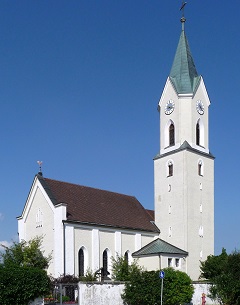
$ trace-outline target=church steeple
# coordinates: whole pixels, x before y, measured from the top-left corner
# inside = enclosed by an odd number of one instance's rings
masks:
[[[182,25],[182,30],[171,70],[158,104],[160,119],[160,151],[154,159],[155,216],[155,223],[161,230],[160,238],[165,241],[189,253],[186,261],[182,262],[186,266],[186,271],[195,281],[199,276],[199,261],[203,261],[214,252],[214,158],[209,151],[209,112],[210,100],[202,77],[197,72],[185,32],[185,20],[184,13],[181,19]],[[186,2],[183,2],[181,9],[183,10]]]
[[[190,49],[187,38],[185,33],[184,26],[186,20],[184,16],[181,18],[182,26],[182,30],[173,63],[170,73],[169,77],[174,87],[178,94],[189,94],[194,93],[199,83],[200,75],[198,75]]]

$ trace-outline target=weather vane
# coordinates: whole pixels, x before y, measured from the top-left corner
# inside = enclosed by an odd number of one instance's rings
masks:
[[[188,2],[182,1],[182,5],[181,6],[180,11],[182,11],[182,16],[180,20],[182,24],[182,28],[184,31],[184,24],[186,20],[185,16],[184,15],[184,9],[187,3]]]
[[[41,174],[42,170],[42,165],[43,161],[37,161],[37,162],[39,166],[39,171]]]

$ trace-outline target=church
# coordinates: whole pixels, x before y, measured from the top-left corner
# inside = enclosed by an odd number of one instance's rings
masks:
[[[160,117],[160,150],[154,158],[154,211],[145,209],[135,197],[67,182],[63,182],[45,177],[41,171],[35,176],[24,207],[22,213],[18,218],[18,231],[20,240],[28,240],[36,236],[43,236],[43,248],[45,255],[52,254],[52,258],[48,271],[53,277],[58,277],[63,274],[83,275],[89,270],[95,272],[101,269],[104,275],[111,279],[111,257],[124,256],[129,263],[138,258],[138,263],[147,270],[157,270],[168,267],[186,272],[193,280],[197,280],[200,274],[199,266],[201,261],[206,260],[207,256],[214,253],[214,158],[209,149],[209,113],[210,100],[202,76],[198,74],[189,46],[185,31],[185,20],[184,15],[181,19],[182,30],[171,69],[158,104],[158,109]]]

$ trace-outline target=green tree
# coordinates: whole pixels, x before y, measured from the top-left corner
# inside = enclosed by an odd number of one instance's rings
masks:
[[[113,257],[111,258],[112,262],[112,276],[113,280],[120,281],[127,281],[131,278],[129,277],[132,276],[136,273],[138,273],[143,270],[142,269],[138,264],[136,259],[130,264],[128,264],[128,262],[124,256],[121,256],[117,255],[116,259]]]
[[[205,279],[210,281],[210,292],[209,297],[223,304],[234,305],[240,305],[240,252],[235,250],[235,251],[228,255],[225,249],[222,249],[222,253],[216,257],[212,255],[208,256],[207,260],[201,263],[201,278]]]
[[[144,305],[161,304],[161,280],[159,277],[159,271],[139,271],[134,274],[130,274],[129,281],[130,282],[126,282],[125,289],[122,297],[125,302],[134,305]],[[165,273],[163,292],[163,303],[166,305],[173,305],[177,304],[188,303],[191,301],[194,290],[190,277],[185,273],[180,271],[176,271],[171,268],[164,269]]]
[[[5,250],[4,252],[0,253],[0,256],[3,264],[6,266],[13,265],[11,264],[22,266],[29,266],[36,267],[41,269],[45,269],[48,268],[50,260],[51,260],[51,255],[47,256],[48,257],[44,256],[44,252],[42,250],[41,252],[42,242],[42,237],[37,236],[27,242],[23,240],[19,243],[15,242],[13,244],[11,247],[7,247],[3,245],[2,246]]]
[[[46,271],[44,269],[48,267],[50,260],[50,256],[45,257],[41,249],[42,237],[38,237],[27,242],[23,241],[19,243],[15,243],[10,247],[4,247],[5,251],[0,254],[1,258],[0,269],[0,305],[7,305],[12,304],[19,305],[25,305],[35,298],[49,293],[51,287],[51,283]]]

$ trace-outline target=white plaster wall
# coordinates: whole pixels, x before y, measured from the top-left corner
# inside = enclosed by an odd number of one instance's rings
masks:
[[[206,305],[211,305],[216,304],[216,305],[220,304],[216,301],[211,300],[208,296],[209,292],[209,284],[205,283],[195,283],[193,284],[194,288],[194,294],[192,300],[193,305],[201,305],[202,303],[202,299],[201,298],[203,293],[205,294],[206,298]]]
[[[114,256],[116,259],[117,255],[121,255],[122,253],[122,235],[120,231],[116,231],[115,234],[115,252],[113,256]]]
[[[123,256],[126,251],[130,251],[131,255],[135,250],[135,234],[128,233],[124,232],[123,234],[122,232],[122,253],[121,253]]]
[[[52,255],[52,259],[48,271],[50,274],[54,274],[54,255],[55,257],[54,248],[54,217],[53,206],[50,206],[48,202],[44,196],[41,189],[37,186],[33,199],[27,212],[24,218],[25,228],[25,240],[29,240],[34,237],[39,236],[43,236],[43,240],[42,249],[44,251],[44,255],[47,256],[50,254]],[[37,227],[36,218],[39,207],[42,213],[42,225]]]
[[[105,249],[109,249],[111,253],[111,255],[115,255],[115,232],[113,231],[103,230],[99,230],[100,248],[100,257]],[[102,265],[102,262],[101,263]]]
[[[91,271],[95,271],[99,268],[93,268],[92,263],[92,229],[84,227],[75,227],[74,232],[74,237],[75,235],[74,242],[75,264],[75,269],[74,273],[77,277],[78,275],[79,266],[78,257],[78,253],[81,247],[84,247],[86,250],[84,254],[84,255],[88,255],[87,256],[85,261],[89,264],[83,268],[86,270],[89,268]]]
[[[143,247],[154,240],[155,236],[151,235],[146,235],[142,234],[142,247]]]
[[[72,225],[66,224],[65,225],[65,270],[66,274],[74,274],[75,266],[75,261],[74,259],[76,256],[74,249],[74,228]]]
[[[121,294],[123,293],[124,288],[124,284],[114,284],[114,282],[101,284],[99,283],[96,284],[92,283],[87,284],[79,282],[79,305],[123,305],[123,302],[121,298]],[[193,284],[194,288],[194,293],[191,304],[196,305],[201,305],[201,297],[203,292],[207,296],[209,291],[209,285],[200,283]],[[206,297],[206,305],[220,305],[216,302],[211,300],[209,297]]]
[[[58,204],[60,205],[54,207],[54,272],[53,277],[58,277],[64,273],[64,241],[63,222],[61,221],[66,220],[66,205],[62,204]]]
[[[92,270],[98,270],[100,266],[100,247],[99,230],[97,229],[93,229],[92,232]]]
[[[186,270],[193,280],[197,280],[199,275],[199,260],[205,260],[207,256],[214,253],[214,164],[214,160],[198,154],[186,150],[155,160],[154,164],[155,168],[155,177],[154,182],[155,186],[155,221],[161,232],[160,237],[166,241],[190,253],[187,259]],[[165,168],[167,162],[170,158],[174,161],[173,176],[167,177]],[[198,161],[200,157],[204,163],[204,176],[198,176]],[[200,226],[203,226],[203,237],[198,235]],[[169,226],[172,232],[171,237],[169,234]],[[202,213],[200,210],[200,204],[202,204]],[[202,257],[199,256],[202,252]]]
[[[89,284],[79,283],[79,305],[123,305],[123,300],[122,302],[121,295],[123,291],[124,287],[124,285],[122,284],[116,284],[112,283],[106,284],[93,284],[95,285]]]
[[[141,257],[137,259],[137,262],[139,266],[143,267],[144,270],[148,271],[159,270],[160,268],[160,260],[158,256],[153,256],[149,257]]]
[[[115,248],[115,233],[113,230],[112,232],[107,230],[99,230],[99,235],[100,251],[99,256],[100,254],[100,267],[104,266],[103,265],[103,255],[102,257],[104,250],[106,250],[107,248],[108,254],[108,270],[110,274],[109,276],[111,277],[111,270],[112,262],[111,257],[113,256],[114,258],[116,253]]]
[[[62,220],[66,220],[66,206],[61,204],[57,206],[53,205],[37,177],[35,178],[22,214],[18,219],[19,223],[19,240],[23,239],[28,240],[37,236],[43,236],[42,250],[44,251],[44,255],[48,256],[50,253],[52,257],[48,270],[48,273],[55,277],[56,277],[63,273],[63,231]]]
[[[200,157],[204,160],[204,176],[192,175],[196,170],[197,164],[196,155],[188,152],[186,155],[186,162],[188,162],[188,170],[186,174],[186,184],[191,186],[191,191],[187,192],[187,206],[188,214],[187,231],[188,241],[187,248],[189,252],[189,258],[187,261],[187,272],[192,275],[192,279],[197,280],[200,273],[199,267],[194,274],[190,271],[196,268],[196,263],[197,261],[199,266],[199,260],[205,261],[210,254],[214,254],[214,162],[212,159]],[[200,236],[200,225],[203,229],[203,236]],[[200,211],[200,204],[202,204],[202,211]]]
[[[142,241],[141,234],[140,233],[136,233],[135,236],[135,251],[139,250],[140,248],[141,250],[142,245]]]

